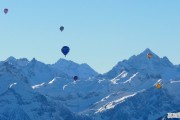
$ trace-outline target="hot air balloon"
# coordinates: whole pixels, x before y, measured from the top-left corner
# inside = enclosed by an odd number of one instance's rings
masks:
[[[157,83],[156,86],[157,89],[160,89],[161,88],[161,84],[159,83]]]
[[[150,58],[148,59],[152,58],[153,55],[150,53],[148,53],[147,56],[147,58]]]
[[[75,76],[73,77],[74,81],[78,80],[78,76]]]
[[[62,25],[59,29],[61,30],[61,33],[64,29],[64,28]]]
[[[61,51],[65,56],[69,53],[70,49],[68,46],[63,46],[61,50]]]
[[[8,9],[6,7],[4,10],[5,15],[6,14],[8,13]]]

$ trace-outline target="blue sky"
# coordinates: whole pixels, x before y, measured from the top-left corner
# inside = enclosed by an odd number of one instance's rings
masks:
[[[2,12],[0,14],[0,60],[3,60],[10,56],[13,56],[19,58],[25,57],[31,60],[34,57],[39,60],[46,63],[53,63],[62,58],[80,63],[87,63],[99,73],[104,73],[111,69],[117,62],[128,58],[134,54],[138,54],[147,48],[149,48],[161,57],[166,56],[175,64],[180,64],[180,55],[179,51],[180,39],[180,0],[85,0],[28,0],[0,0],[0,8]],[[67,44],[71,50],[67,57],[65,58],[60,51],[61,47]],[[58,28],[62,25],[66,28],[61,34]],[[10,12],[6,15],[3,13],[3,9],[7,7]]]

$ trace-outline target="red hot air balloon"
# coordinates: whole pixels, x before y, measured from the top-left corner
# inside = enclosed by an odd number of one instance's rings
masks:
[[[5,15],[6,14],[8,13],[8,9],[6,7],[4,10]]]

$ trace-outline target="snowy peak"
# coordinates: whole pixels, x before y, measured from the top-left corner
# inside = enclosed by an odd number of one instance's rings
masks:
[[[30,67],[35,67],[36,65],[36,67],[40,66],[44,66],[45,64],[39,61],[34,58],[28,63],[29,68]]]
[[[63,66],[72,66],[70,65],[75,66],[80,66],[85,67],[89,69],[90,67],[92,69],[88,64],[84,63],[80,64],[73,62],[73,61],[60,58],[54,65],[56,65],[60,66],[58,65]]]
[[[139,66],[143,67],[141,66],[146,66],[150,67],[150,66],[154,67],[158,65],[162,67],[162,66],[165,67],[172,67],[173,65],[168,59],[167,57],[160,58],[159,56],[154,53],[149,49],[148,48],[146,49],[141,53],[139,55],[135,56],[132,57],[128,60],[130,64],[133,63],[134,65],[138,65],[135,67],[139,68],[137,67]],[[148,56],[149,55],[151,56]]]
[[[136,73],[137,72],[145,72],[149,73],[153,72],[157,74],[163,73],[161,72],[164,71],[168,72],[168,69],[173,69],[175,66],[169,61],[167,57],[165,57],[161,58],[154,53],[149,49],[148,48],[138,55],[134,55],[127,60],[125,60],[120,62],[115,66],[110,71],[105,74],[104,75],[109,78],[113,78],[119,75],[121,72],[126,71],[128,72],[129,71]],[[148,55],[149,54],[152,56],[148,57]]]
[[[141,53],[139,54],[142,55],[146,55],[150,53],[151,54],[153,54],[153,56],[157,56],[158,57],[157,55],[148,48],[147,48]]]
[[[70,60],[66,60],[66,59],[61,58],[54,64],[78,64]]]
[[[28,59],[24,58],[16,59],[15,57],[11,56],[4,61],[2,63],[6,62],[10,64],[18,67],[22,67],[26,66],[29,62]]]
[[[9,62],[13,62],[17,60],[17,59],[12,56],[9,57],[4,61]]]
[[[134,56],[130,57],[128,61],[131,61],[138,62],[139,60],[144,63],[145,61],[149,60],[151,62],[156,61],[160,59],[162,59],[153,52],[149,49],[148,48],[146,49],[141,53],[137,55],[132,55]],[[149,59],[148,56],[150,53],[151,57]]]
[[[153,53],[149,48],[148,48],[147,48],[142,52]]]
[[[72,77],[76,75],[77,76],[79,76],[79,78],[86,79],[90,77],[98,75],[99,74],[88,65],[86,64],[78,64],[72,61],[63,59],[61,59],[59,60],[54,64],[51,65],[52,69],[54,69],[58,74],[60,73],[67,74],[67,75]]]

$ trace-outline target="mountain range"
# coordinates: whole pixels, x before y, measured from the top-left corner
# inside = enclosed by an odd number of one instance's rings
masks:
[[[34,58],[30,61],[25,58],[17,59],[13,57],[9,57],[4,61],[0,61],[0,120],[44,120],[48,119],[53,120],[160,120],[167,119],[166,114],[173,112],[180,112],[180,92],[178,89],[180,86],[180,66],[171,64],[167,57],[161,58],[149,49],[147,49],[138,55],[134,55],[127,60],[124,60],[117,63],[111,70],[104,74],[99,74],[87,64],[79,64],[69,60],[61,59],[53,64],[45,64],[39,61]],[[161,83],[161,89],[156,88],[156,83]],[[75,81],[73,80],[73,76],[78,76],[79,80]],[[147,58],[147,54],[152,53],[152,58]]]

